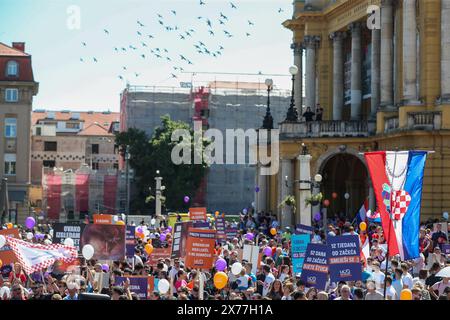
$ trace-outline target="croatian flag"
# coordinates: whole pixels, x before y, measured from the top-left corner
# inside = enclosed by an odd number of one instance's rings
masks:
[[[371,212],[373,211],[369,210],[367,212],[367,217],[370,222],[379,223],[381,223],[381,216],[379,212],[377,211]]]
[[[389,151],[365,152],[365,157],[369,170],[372,181],[378,208],[381,217],[383,230],[385,238],[389,246],[389,256],[393,256],[399,254],[403,260],[413,259],[419,257],[419,233],[421,200],[424,168],[425,166],[427,151],[401,151],[395,152]]]
[[[361,207],[357,215],[356,216],[357,226],[358,224],[358,227],[361,222],[365,222],[367,220],[368,204],[368,199],[366,199],[364,203]]]

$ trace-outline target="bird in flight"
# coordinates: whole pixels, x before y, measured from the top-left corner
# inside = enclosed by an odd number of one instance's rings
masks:
[[[203,42],[199,41],[199,43],[201,46],[205,46],[205,44]]]
[[[181,34],[179,35],[181,40],[185,40],[185,37]]]
[[[94,56],[93,60],[94,62],[98,62],[98,61]]]
[[[134,75],[135,73],[135,77],[137,77],[141,74],[135,72]]]
[[[116,47],[114,47],[114,50],[117,52],[120,50]]]
[[[210,20],[208,19],[207,18],[207,23],[208,27],[210,27],[211,29],[212,25],[212,24]]]
[[[203,18],[204,17],[198,16],[197,19],[199,20]]]
[[[170,11],[174,14],[172,15],[176,15],[176,11],[175,10],[172,10]]]
[[[200,0],[200,5],[205,5],[206,3],[204,1]]]
[[[163,16],[161,14],[157,14],[158,17],[162,19],[163,19]]]
[[[222,55],[222,54],[220,51],[216,51],[217,56],[218,55]]]
[[[154,55],[158,58],[162,58],[162,56],[158,54]]]
[[[164,25],[163,21],[159,20],[158,19],[159,24]]]
[[[224,19],[224,20],[228,20],[227,16],[225,16],[221,11],[220,13],[220,17]]]
[[[193,63],[189,60],[188,59],[188,64],[193,65]]]
[[[221,20],[219,20],[219,23],[222,25],[226,24]]]
[[[252,21],[248,20],[248,23],[250,26],[254,26],[254,23]]]
[[[196,45],[194,45],[195,48],[199,50],[201,49],[200,46]]]
[[[142,45],[143,47],[147,47],[146,43],[142,42]]]
[[[214,36],[214,32],[211,30],[209,30],[210,35]]]
[[[224,50],[224,47],[223,46],[219,46],[219,50]]]
[[[125,66],[121,67],[124,69],[122,70],[127,70],[127,67]]]
[[[160,52],[160,49],[158,48],[154,49],[159,52]]]
[[[144,60],[146,56],[145,55],[145,54],[142,54],[141,56]]]
[[[182,55],[180,55],[181,60],[183,60],[187,61],[187,59]]]
[[[168,53],[168,50],[164,48],[163,51],[166,53]]]
[[[195,33],[195,30],[194,29],[190,29],[189,32],[194,33]]]
[[[109,31],[106,29],[102,30],[107,34],[109,34]]]
[[[237,9],[236,5],[231,2],[230,3],[232,9]]]
[[[173,78],[177,78],[177,76],[175,74],[171,73],[171,77]]]
[[[192,37],[191,33],[187,31],[185,32],[186,36]]]
[[[126,51],[126,48],[122,47],[121,49],[122,51]]]
[[[144,27],[145,27],[144,24],[142,24],[138,19],[137,23],[139,26]]]
[[[210,51],[208,49],[204,48],[204,50],[206,54],[210,54]]]
[[[178,67],[174,66],[173,67],[174,70],[178,70]]]
[[[217,55],[214,53],[212,53],[213,57],[217,58]]]
[[[154,38],[154,36],[150,34],[150,35],[147,36],[150,38]]]
[[[142,36],[142,33],[138,31],[137,30],[137,34],[140,36]]]
[[[246,36],[249,37],[251,34],[250,33],[246,32]]]
[[[185,70],[181,67],[179,67],[179,70],[182,72]]]
[[[166,57],[167,62],[168,61],[172,61],[170,57]]]
[[[84,59],[82,58],[80,58],[80,62],[84,62]]]
[[[284,9],[283,11],[280,7],[278,10],[278,13],[284,12]]]
[[[121,80],[123,80],[123,77],[120,75],[117,77]]]
[[[84,42],[82,42],[82,45],[86,47],[88,45]]]

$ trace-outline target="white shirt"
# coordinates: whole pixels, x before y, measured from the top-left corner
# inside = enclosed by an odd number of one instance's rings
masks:
[[[267,296],[267,295],[269,292],[271,283],[276,279],[272,273],[269,273],[265,278],[263,286],[263,296]]]
[[[278,279],[282,282],[284,281],[284,280],[288,275],[284,273],[281,273]]]
[[[393,300],[398,300],[398,298],[396,290],[391,286],[386,288],[386,298],[390,297],[392,301]]]
[[[404,286],[405,285],[409,288],[407,289],[412,289],[413,287],[413,280],[412,276],[408,273],[407,274],[402,276],[402,281]]]
[[[373,272],[372,274],[372,278],[375,282],[377,290],[382,288],[384,284],[385,276],[381,271],[377,271],[379,272]]]

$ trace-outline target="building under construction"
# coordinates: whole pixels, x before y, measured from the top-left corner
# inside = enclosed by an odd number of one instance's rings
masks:
[[[213,128],[221,131],[225,135],[225,129],[256,129],[261,128],[267,105],[267,88],[264,83],[257,82],[219,81],[214,81],[201,86],[192,86],[192,82],[184,88],[139,86],[126,86],[121,95],[120,122],[120,131],[126,131],[130,128],[136,128],[145,131],[148,135],[152,135],[155,128],[161,125],[161,116],[169,115],[172,120],[183,121],[191,124],[195,121],[202,121],[203,129]],[[251,206],[254,196],[256,167],[248,164],[213,164],[209,169],[207,175],[193,200],[193,204],[205,206],[211,211],[218,210],[222,212],[234,213]],[[270,105],[275,129],[284,118],[289,105],[291,92],[287,90],[280,90],[275,88],[271,92]]]

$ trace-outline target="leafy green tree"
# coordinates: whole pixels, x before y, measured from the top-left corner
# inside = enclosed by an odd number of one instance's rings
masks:
[[[205,175],[208,167],[204,160],[199,164],[194,164],[193,158],[194,140],[182,142],[190,144],[191,156],[191,164],[183,164],[177,165],[172,162],[171,155],[173,148],[177,145],[178,141],[171,141],[172,134],[175,130],[182,129],[189,131],[191,137],[193,137],[193,131],[187,123],[180,121],[172,121],[169,116],[161,117],[162,125],[156,128],[151,138],[142,130],[131,128],[127,131],[116,134],[116,143],[119,147],[121,153],[124,157],[127,144],[129,146],[130,158],[129,163],[135,174],[134,186],[137,192],[130,205],[133,212],[140,211],[148,211],[149,208],[154,208],[154,198],[156,170],[160,170],[160,176],[163,178],[162,183],[166,188],[163,193],[164,195],[163,201],[166,208],[175,211],[188,209],[186,208],[190,205],[183,202],[184,196],[188,196],[192,199],[200,185],[202,179]],[[207,146],[207,141],[202,139],[202,144],[203,148]],[[154,195],[149,195],[149,187],[151,187]]]

